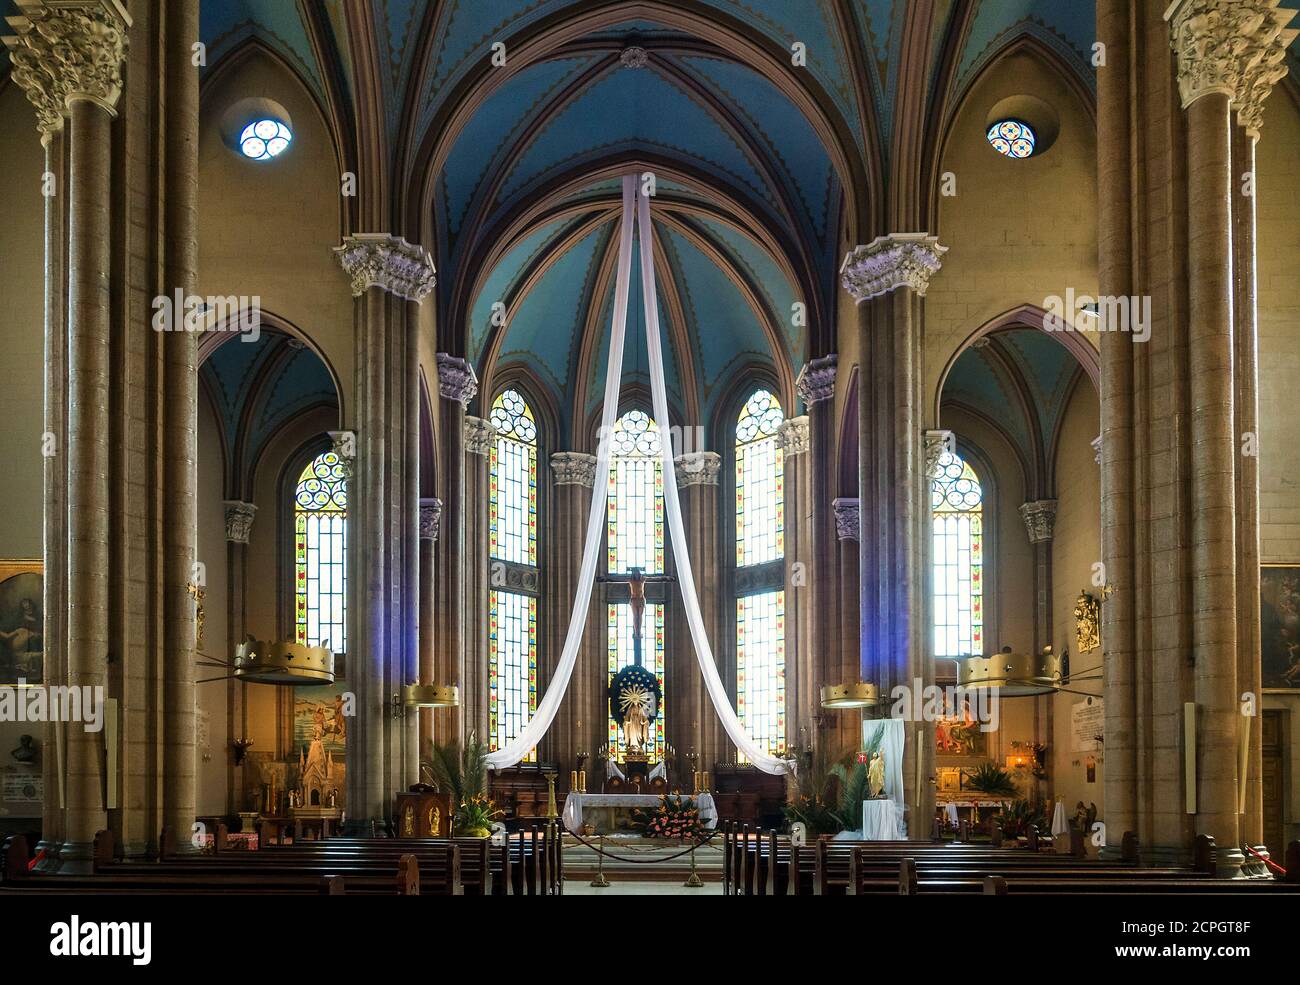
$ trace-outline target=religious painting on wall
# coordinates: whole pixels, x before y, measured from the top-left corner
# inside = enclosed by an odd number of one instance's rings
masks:
[[[323,687],[300,687],[295,689],[292,739],[294,751],[310,747],[318,738],[322,744],[322,752],[327,753],[336,761],[342,761],[345,753],[348,719],[345,713],[345,699],[346,687],[338,683]]]
[[[21,680],[28,684],[43,683],[43,566],[40,560],[0,560],[0,685],[15,685]]]
[[[1261,652],[1262,686],[1267,689],[1300,689],[1300,565],[1263,565],[1261,572]]]
[[[980,724],[968,707],[963,707],[960,715],[940,718],[936,721],[936,751],[939,756],[982,757],[987,756],[987,733],[980,730]]]

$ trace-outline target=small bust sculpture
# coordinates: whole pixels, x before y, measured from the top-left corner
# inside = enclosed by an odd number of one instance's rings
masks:
[[[29,734],[20,735],[19,747],[11,751],[11,755],[14,760],[20,763],[27,764],[31,764],[36,761],[37,753],[33,736]]]

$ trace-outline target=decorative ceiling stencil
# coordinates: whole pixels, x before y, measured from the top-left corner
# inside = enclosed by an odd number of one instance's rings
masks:
[[[977,0],[978,6],[960,62],[954,92],[961,94],[979,72],[1002,48],[1010,39],[1023,34],[1033,36],[1058,53],[1066,64],[1071,65],[1083,80],[1095,89],[1095,72],[1091,63],[1096,17],[1094,0]]]
[[[207,63],[202,73],[208,73],[226,55],[251,38],[255,38],[285,59],[311,88],[318,100],[324,101],[323,76],[297,3],[292,0],[203,0],[200,9],[200,37],[207,46]]]

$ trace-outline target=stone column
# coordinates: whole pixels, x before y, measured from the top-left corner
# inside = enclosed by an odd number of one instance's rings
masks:
[[[443,508],[441,536],[445,547],[440,553],[436,588],[441,616],[438,622],[436,665],[440,682],[458,684],[461,696],[461,707],[436,710],[433,717],[436,742],[461,741],[468,730],[463,723],[475,720],[470,710],[471,702],[486,699],[469,691],[465,660],[467,612],[466,565],[472,560],[467,555],[467,507],[475,509],[473,501],[466,499],[466,468],[465,435],[466,409],[478,393],[478,380],[467,360],[445,353],[437,353],[439,395],[441,399],[441,481]]]
[[[67,592],[66,556],[67,432],[66,426],[67,314],[67,243],[65,235],[67,178],[67,151],[61,78],[51,71],[56,63],[50,43],[39,33],[28,31],[22,36],[1,38],[10,52],[10,78],[23,89],[36,111],[37,127],[45,153],[45,181],[52,182],[51,194],[44,195],[45,300],[44,304],[45,360],[43,458],[44,516],[43,595],[44,681],[50,685],[67,684],[66,622]],[[64,726],[50,723],[43,730],[42,768],[44,791],[41,849],[54,854],[63,838],[64,815],[62,807]]]
[[[549,614],[546,642],[552,668],[559,660],[566,640],[577,590],[586,529],[596,477],[596,456],[564,450],[550,455],[552,484],[550,537],[546,538],[547,558],[545,609]],[[551,750],[562,777],[575,767],[577,754],[587,753],[586,768],[593,769],[596,749],[607,740],[603,711],[604,683],[606,675],[605,651],[599,646],[598,633],[604,625],[604,614],[592,600],[577,660],[565,698],[551,730],[555,735]],[[599,777],[589,773],[589,789],[599,790]]]
[[[230,651],[247,636],[246,614],[248,545],[257,509],[254,503],[230,500],[223,503],[227,552],[227,639]],[[227,682],[227,735],[231,741],[248,738],[248,725],[246,695],[248,684],[232,679]],[[232,754],[227,765],[227,812],[232,813],[249,809],[246,797],[243,769],[236,768]],[[229,654],[214,655],[229,660]]]
[[[436,622],[435,573],[435,550],[440,531],[442,501],[436,497],[421,498],[419,505],[419,533],[420,543],[419,566],[419,684],[446,684],[437,675],[435,629]],[[422,757],[429,748],[434,738],[434,708],[422,708],[419,712],[418,750]]]
[[[489,685],[488,594],[493,583],[489,557],[490,542],[488,526],[489,456],[495,433],[488,421],[467,415],[464,422],[465,476],[465,554],[462,561],[465,587],[464,616],[465,638],[462,671],[466,684],[461,691],[470,697],[463,710],[462,728],[483,738],[489,734]]]
[[[729,668],[723,665],[724,655],[715,642],[728,638],[724,631],[724,612],[734,620],[734,608],[721,598],[723,542],[719,525],[719,481],[722,459],[717,452],[701,451],[678,455],[674,462],[684,526],[706,635],[715,647],[714,655],[722,681],[728,680]],[[693,750],[699,755],[699,769],[713,772],[716,762],[734,761],[735,750],[722,727],[721,721],[704,685],[684,611],[672,624],[673,650],[668,657],[667,680],[679,706],[668,708],[671,740],[682,756]],[[792,653],[787,642],[787,668]],[[790,609],[787,601],[787,627]]]
[[[811,506],[813,475],[809,416],[787,418],[779,428],[776,443],[784,458],[783,480],[786,703],[787,714],[786,731],[787,747],[796,749],[812,745],[817,732],[816,722],[820,719],[817,656],[812,645],[814,610],[810,574],[816,562]]]
[[[838,646],[825,652],[821,679],[823,683],[856,683],[860,678],[860,543],[859,499],[842,497],[833,500],[832,507],[835,520],[838,551],[838,571],[837,582],[839,593],[835,608],[838,613]],[[862,748],[862,713],[848,709],[824,714],[836,716],[837,749]],[[819,621],[835,627],[829,616],[832,607],[818,604]]]
[[[53,453],[66,456],[67,500],[46,505],[68,510],[50,533],[66,536],[66,544],[46,544],[51,555],[66,551],[66,570],[55,560],[56,602],[66,601],[66,620],[53,619],[51,628],[68,636],[46,641],[57,673],[66,665],[67,685],[104,689],[108,682],[110,512],[110,281],[112,231],[111,202],[112,122],[117,113],[130,18],[121,4],[88,3],[58,6],[28,1],[10,24],[19,34],[5,39],[14,64],[13,80],[23,87],[36,109],[49,161],[61,115],[68,117],[67,251],[53,251],[47,258],[47,329],[59,329],[53,292],[61,288],[63,255],[67,263],[66,385],[48,396],[66,399],[66,449],[54,444]],[[62,813],[60,858],[65,869],[86,868],[95,831],[107,826],[104,739],[72,722],[62,725],[66,751]],[[56,358],[62,357],[63,340],[51,340]],[[51,205],[46,223],[63,218]],[[47,229],[47,239],[62,238],[62,230]],[[57,801],[58,784],[46,796]]]
[[[922,542],[928,492],[921,447],[923,298],[930,279],[939,269],[944,248],[929,234],[897,234],[881,237],[848,253],[841,269],[842,283],[858,303],[862,383],[860,405],[861,636],[866,680],[875,682],[886,697],[896,684],[929,686],[935,676],[923,626],[916,614],[925,612],[922,572],[924,553]],[[934,802],[934,786],[927,781],[933,772],[934,723],[908,723],[903,768],[910,837],[928,837]]]
[[[348,680],[357,694],[357,720],[348,735],[347,808],[352,825],[388,830],[393,794],[418,778],[416,752],[417,720],[393,705],[403,685],[418,677],[418,434],[412,434],[419,400],[417,306],[434,289],[434,267],[426,250],[390,234],[366,233],[347,237],[335,251],[352,285],[356,331],[356,461],[348,487],[350,519]]]
[[[796,380],[796,391],[807,409],[809,446],[813,450],[808,458],[811,538],[811,557],[805,559],[808,584],[799,591],[811,595],[811,608],[814,613],[826,613],[838,608],[840,601],[836,543],[836,513],[825,506],[837,484],[837,441],[834,418],[834,398],[838,355],[832,353],[810,361],[802,368]],[[843,639],[832,620],[813,617],[808,642],[813,654],[813,676],[800,684],[810,702],[810,722],[818,724],[810,736],[815,743],[820,741],[819,732],[832,727],[836,717],[822,712],[820,705],[820,686],[840,682],[838,656]],[[854,639],[857,640],[855,595],[854,608]],[[852,678],[857,679],[856,658]]]
[[[1053,552],[1052,547],[1057,505],[1057,500],[1044,499],[1023,503],[1019,510],[1033,551],[1034,572],[1033,653],[1040,653],[1053,642]],[[1054,703],[1052,695],[1034,697],[1034,739],[1036,743],[1051,744],[1054,725]],[[1049,796],[1051,790],[1049,777]]]
[[[1250,50],[1254,63],[1244,72],[1234,101],[1236,118],[1232,141],[1232,172],[1238,185],[1233,196],[1234,334],[1236,436],[1241,446],[1236,477],[1238,593],[1238,688],[1244,693],[1260,695],[1261,677],[1258,413],[1258,355],[1256,233],[1256,188],[1243,186],[1255,180],[1255,143],[1261,136],[1264,100],[1287,72],[1285,54],[1298,32],[1282,28],[1294,15],[1292,11],[1274,10],[1268,13],[1277,34],[1268,31],[1256,36]],[[1266,856],[1267,850],[1263,844],[1262,729],[1258,708],[1249,722],[1248,782],[1242,831],[1244,841]]]

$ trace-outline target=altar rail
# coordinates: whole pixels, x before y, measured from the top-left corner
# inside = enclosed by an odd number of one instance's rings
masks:
[[[724,822],[724,895],[835,895],[947,893],[1038,894],[1109,893],[1113,894],[1286,893],[1300,892],[1300,842],[1293,842],[1287,851],[1287,880],[1226,880],[1214,878],[1214,841],[1201,835],[1193,867],[1141,867],[1134,836],[1124,836],[1132,856],[1113,861],[1003,847],[908,842],[818,841],[799,847],[774,830],[762,831],[732,822]]]

